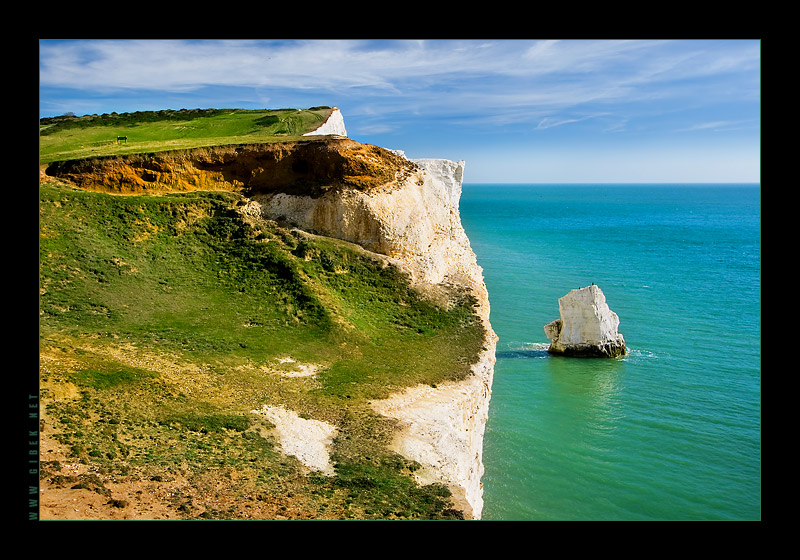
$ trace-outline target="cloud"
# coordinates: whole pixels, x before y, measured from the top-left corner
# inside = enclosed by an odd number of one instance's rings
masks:
[[[552,127],[560,126],[571,123],[578,122],[583,119],[564,119],[558,120],[550,117],[546,117],[539,122],[536,128],[541,129],[554,128]]]
[[[333,41],[323,40],[279,42],[271,41],[92,40],[88,41],[43,41],[40,48],[40,75],[42,85],[80,89],[101,88],[129,89],[134,88],[171,91],[191,90],[207,85],[247,87],[269,86],[301,89],[366,87],[378,91],[398,92],[395,84],[412,79],[440,78],[462,69],[463,51],[454,44],[429,46],[413,41]]]
[[[744,65],[758,63],[758,52],[754,45],[733,43],[721,52],[714,42],[672,41],[473,41],[468,40],[402,41],[324,40],[288,41],[219,40],[209,41],[162,40],[90,40],[86,41],[42,41],[40,45],[41,80],[44,85],[84,89],[97,87],[184,90],[209,84],[235,86],[328,87],[362,87],[399,91],[401,87],[426,89],[432,84],[447,83],[454,87],[465,81],[472,85],[486,78],[515,79],[526,87],[534,85],[529,79],[550,75],[566,76],[573,80],[581,76],[581,83],[609,83],[605,78],[630,84],[673,76],[693,76],[733,71]]]
[[[705,130],[737,130],[754,126],[753,125],[749,125],[743,121],[714,121],[712,122],[708,122],[700,123],[678,130],[680,132],[687,132]]]
[[[325,99],[327,104],[348,105],[348,114],[368,114],[368,110],[381,115],[420,115],[473,124],[527,123],[544,129],[574,121],[573,114],[614,113],[617,121],[633,121],[634,112],[667,113],[688,106],[687,100],[696,106],[718,101],[759,100],[760,45],[757,41],[543,40],[423,40],[315,40],[291,41],[231,40],[46,40],[40,42],[40,80],[43,105],[55,106],[55,90],[80,104],[80,98],[116,95],[142,95],[148,91],[170,96],[210,94],[211,87],[221,87],[232,99],[285,100]]]

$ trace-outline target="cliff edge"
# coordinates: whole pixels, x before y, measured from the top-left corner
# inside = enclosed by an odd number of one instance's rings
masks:
[[[298,228],[353,242],[371,251],[385,255],[410,274],[413,283],[420,291],[446,305],[449,295],[467,292],[475,298],[477,311],[485,327],[485,344],[479,360],[472,367],[472,375],[464,381],[432,387],[422,385],[373,404],[375,411],[401,422],[403,429],[393,444],[395,450],[426,467],[417,475],[421,482],[441,481],[449,486],[466,518],[480,518],[483,505],[481,478],[483,473],[482,446],[491,392],[497,338],[489,322],[489,298],[480,267],[461,223],[458,207],[464,163],[445,160],[412,160],[414,171],[366,192],[355,188],[327,192],[320,197],[282,193],[256,194],[248,211],[268,218],[288,221]]]
[[[483,472],[482,445],[491,391],[497,338],[489,323],[489,300],[483,276],[460,220],[459,205],[464,163],[438,159],[408,160],[403,154],[339,137],[321,136],[290,142],[223,146],[59,162],[42,167],[43,179],[54,177],[84,189],[119,194],[153,194],[188,191],[234,191],[249,199],[240,208],[246,216],[267,218],[293,225],[300,230],[349,241],[386,257],[410,274],[414,286],[429,298],[446,307],[451,298],[472,296],[485,330],[484,348],[466,380],[433,386],[421,385],[371,404],[375,411],[399,422],[401,429],[392,446],[397,452],[423,465],[415,474],[421,482],[443,481],[451,490],[457,506],[467,518],[480,519],[483,505],[481,479]]]

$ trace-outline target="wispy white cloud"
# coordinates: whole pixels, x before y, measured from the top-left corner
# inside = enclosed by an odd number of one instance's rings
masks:
[[[205,86],[349,89],[359,88],[376,95],[415,95],[444,90],[468,100],[471,90],[490,95],[494,90],[498,101],[528,94],[531,104],[576,89],[572,103],[588,99],[614,99],[636,93],[631,86],[733,71],[759,64],[757,45],[733,43],[720,52],[713,42],[609,41],[400,41],[320,40],[283,42],[255,41],[92,40],[88,41],[42,41],[40,48],[40,78],[43,86],[82,89],[142,89],[185,92]]]
[[[551,128],[580,121],[581,119],[557,119],[546,117],[539,122],[536,128],[539,129],[544,129]]]
[[[756,127],[756,123],[744,121],[715,121],[709,122],[698,123],[688,127],[678,129],[679,132],[704,131],[707,130],[739,130]]]
[[[446,48],[437,42],[432,45],[411,41],[372,42],[319,40],[282,42],[262,41],[196,41],[150,40],[122,41],[90,40],[92,41],[41,42],[40,75],[42,85],[80,89],[97,88],[135,88],[172,91],[189,90],[209,85],[249,87],[334,88],[367,87],[376,90],[397,91],[396,84],[411,79],[439,78],[462,69],[457,62],[464,57],[464,48],[448,42]]]

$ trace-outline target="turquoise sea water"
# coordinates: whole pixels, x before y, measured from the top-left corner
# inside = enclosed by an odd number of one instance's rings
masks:
[[[462,221],[484,273],[492,307],[491,322],[500,339],[484,447],[484,520],[757,520],[761,518],[761,345],[760,185],[538,185],[464,184],[460,208]],[[630,354],[619,360],[550,357],[543,326],[558,316],[558,299],[572,288],[598,284],[618,317]]]

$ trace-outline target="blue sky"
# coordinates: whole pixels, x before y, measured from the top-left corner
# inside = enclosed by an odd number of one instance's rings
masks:
[[[756,40],[309,40],[287,41],[249,40],[40,40],[40,116],[190,108],[304,108],[322,104],[340,107],[350,139],[404,151],[410,158],[433,157],[466,161],[464,182],[760,182],[760,110],[761,42]]]

